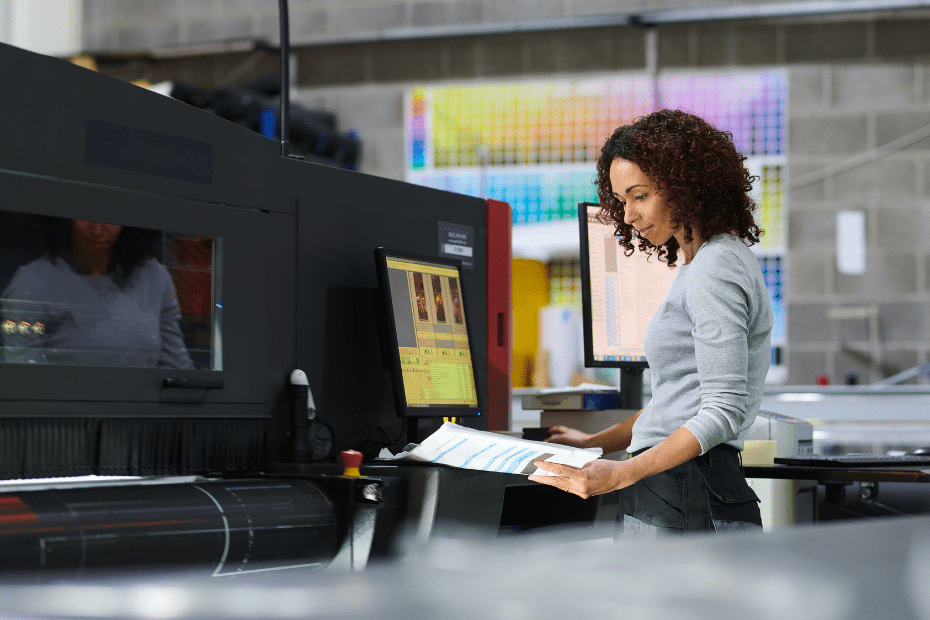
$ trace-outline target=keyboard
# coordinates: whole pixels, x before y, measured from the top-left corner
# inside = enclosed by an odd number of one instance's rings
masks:
[[[808,467],[882,467],[893,468],[897,467],[930,465],[930,455],[885,455],[862,453],[849,453],[836,455],[804,454],[799,454],[789,457],[774,457],[774,463],[779,464]]]

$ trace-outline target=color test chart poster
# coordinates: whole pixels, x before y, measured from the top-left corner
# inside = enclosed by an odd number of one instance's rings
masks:
[[[410,182],[448,191],[503,201],[511,204],[515,227],[575,218],[578,202],[598,202],[594,185],[595,166],[600,147],[614,129],[656,109],[669,108],[693,112],[732,134],[737,149],[747,156],[747,168],[759,178],[754,184],[754,197],[759,207],[756,219],[765,232],[761,243],[754,247],[767,282],[775,317],[773,347],[785,344],[784,270],[787,151],[787,71],[770,71],[663,75],[657,78],[637,74],[578,79],[538,80],[413,87],[406,94],[406,178]],[[559,298],[560,303],[575,303],[570,293]]]

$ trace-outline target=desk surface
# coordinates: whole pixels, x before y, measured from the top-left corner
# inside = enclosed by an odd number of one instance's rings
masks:
[[[820,482],[903,482],[930,483],[930,468],[924,467],[905,467],[889,468],[867,467],[836,467],[781,465],[743,466],[744,473],[747,478],[761,478],[807,480],[816,480]]]

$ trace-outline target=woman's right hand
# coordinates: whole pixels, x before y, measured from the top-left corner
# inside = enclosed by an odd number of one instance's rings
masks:
[[[544,441],[548,442],[561,444],[579,448],[584,448],[591,447],[589,443],[592,435],[564,426],[554,426],[549,429],[549,437]]]

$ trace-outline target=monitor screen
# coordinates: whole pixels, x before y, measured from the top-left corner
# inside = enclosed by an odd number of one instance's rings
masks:
[[[579,224],[581,243],[582,302],[585,367],[643,368],[648,366],[644,346],[644,336],[647,325],[663,300],[677,272],[666,263],[638,251],[627,257],[615,236],[615,224],[598,219],[599,204],[579,203]]]
[[[394,383],[394,391],[398,414],[404,417],[450,417],[480,415],[467,313],[458,261],[378,248],[375,252],[378,269],[379,284],[386,313],[385,345]]]

